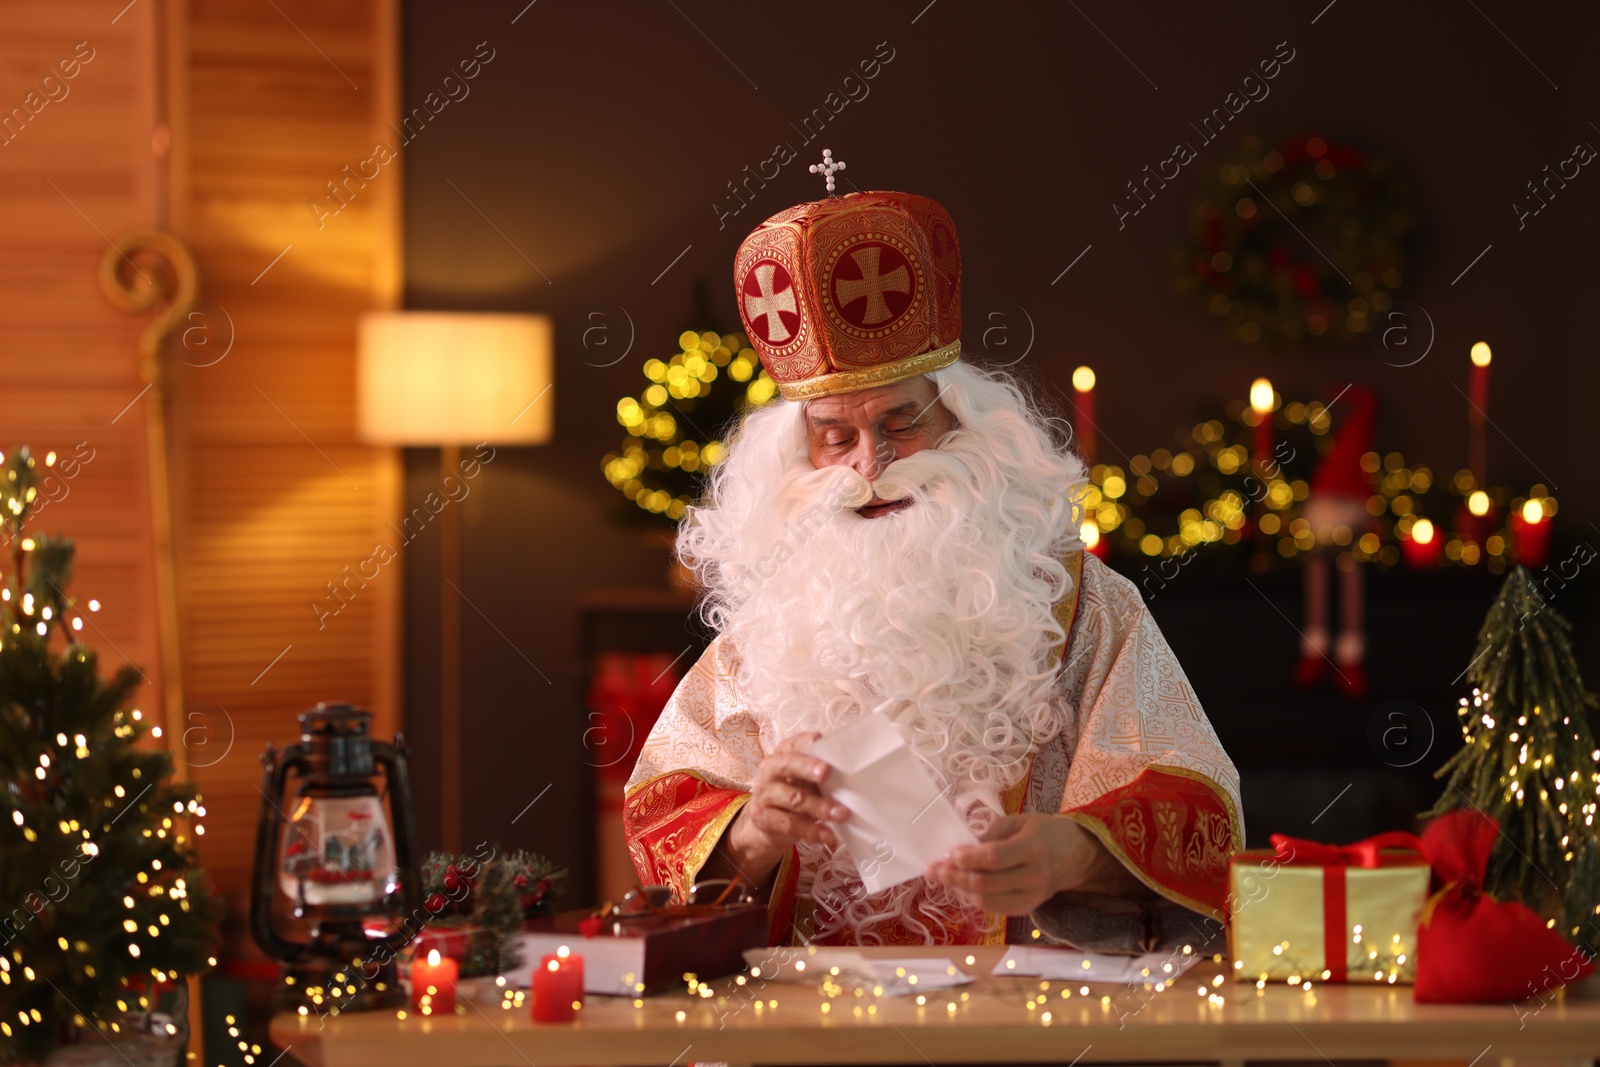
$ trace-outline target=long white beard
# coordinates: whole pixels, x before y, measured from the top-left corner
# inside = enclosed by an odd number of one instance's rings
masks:
[[[737,536],[719,537],[717,517],[701,512],[690,524],[683,551],[713,582],[712,617],[739,655],[741,695],[764,721],[769,746],[797,733],[834,731],[867,711],[880,710],[897,723],[975,832],[980,834],[1002,809],[1002,796],[1026,771],[1029,754],[1074,724],[1052,697],[1054,653],[1065,638],[1052,610],[1069,583],[1060,553],[1076,540],[1076,528],[1065,502],[1070,484],[1041,488],[1020,483],[979,435],[959,432],[943,444],[891,464],[873,485],[846,466],[813,469],[803,455],[792,454],[781,477],[755,500],[726,509],[739,517]],[[860,943],[876,940],[873,928],[897,918],[931,942],[952,919],[977,919],[970,907],[948,888],[917,879],[868,897],[853,862],[844,851],[802,844],[802,892],[817,901],[815,938],[848,926]],[[914,498],[906,509],[867,520],[853,511],[875,493],[882,499]]]

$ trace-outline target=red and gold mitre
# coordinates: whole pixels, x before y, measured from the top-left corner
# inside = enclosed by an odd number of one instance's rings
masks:
[[[960,355],[960,258],[955,228],[947,211],[933,199],[901,192],[869,190],[791,207],[760,224],[743,242],[736,257],[734,274],[740,312],[747,334],[783,397],[792,400],[856,391],[901,381],[951,365]]]

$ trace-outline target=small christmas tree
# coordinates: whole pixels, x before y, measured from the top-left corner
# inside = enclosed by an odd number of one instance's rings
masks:
[[[1461,700],[1460,712],[1466,745],[1437,772],[1449,785],[1430,815],[1471,805],[1499,821],[1501,832],[1490,855],[1484,888],[1497,898],[1518,900],[1554,923],[1574,942],[1600,946],[1600,838],[1596,828],[1600,757],[1586,715],[1597,699],[1585,689],[1568,639],[1569,622],[1551,609],[1523,566],[1510,572],[1480,631],[1478,647],[1468,672],[1473,694]]]
[[[192,788],[170,784],[174,763],[169,752],[139,744],[150,730],[138,709],[125,708],[143,678],[131,664],[102,680],[95,654],[76,640],[84,620],[66,590],[73,562],[74,543],[58,536],[29,536],[24,528],[37,495],[38,461],[24,448],[0,460],[0,522],[11,563],[0,578],[0,908],[0,1063],[43,1060],[54,1046],[79,1040],[126,1040],[149,1026],[157,992],[208,966],[219,908],[198,870],[186,827],[204,812]]]

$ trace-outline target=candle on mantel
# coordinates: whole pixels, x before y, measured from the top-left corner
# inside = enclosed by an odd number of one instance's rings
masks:
[[[1457,530],[1462,540],[1473,542],[1481,547],[1486,546],[1488,539],[1499,524],[1498,510],[1489,494],[1481,489],[1475,489],[1468,494],[1464,503],[1458,510],[1456,518]]]
[[[1075,391],[1074,401],[1076,409],[1074,428],[1078,438],[1080,454],[1086,465],[1093,465],[1095,457],[1095,410],[1094,391],[1097,377],[1090,367],[1085,365],[1076,368],[1072,375],[1072,384]]]
[[[1270,381],[1264,377],[1256,379],[1250,387],[1249,398],[1250,407],[1257,417],[1253,438],[1253,465],[1258,475],[1264,480],[1270,475],[1274,444],[1272,421],[1272,413],[1276,405],[1276,398]]]
[[[561,946],[556,953],[544,956],[532,974],[531,1015],[534,1022],[561,1022],[572,1021],[583,1001],[584,991],[584,966],[582,957],[571,953],[567,946]]]
[[[1104,561],[1109,554],[1109,544],[1104,538],[1099,529],[1096,519],[1092,517],[1086,517],[1083,521],[1080,528],[1080,536],[1087,551]]]
[[[1530,498],[1523,505],[1521,509],[1512,513],[1509,524],[1513,538],[1517,562],[1534,569],[1544,566],[1548,559],[1550,532],[1550,522],[1540,498]]]
[[[1418,518],[1410,527],[1409,535],[1401,538],[1401,544],[1403,555],[1408,566],[1418,569],[1429,569],[1435,565],[1439,552],[1439,539],[1431,521],[1425,518]]]
[[[1474,344],[1470,351],[1471,369],[1469,379],[1469,468],[1472,472],[1477,485],[1486,485],[1486,426],[1489,401],[1489,378],[1492,353],[1489,345],[1481,341]]]
[[[415,957],[410,966],[412,1006],[424,1015],[453,1014],[456,1006],[456,987],[459,971],[458,961],[442,956],[437,949],[431,949],[425,959]]]

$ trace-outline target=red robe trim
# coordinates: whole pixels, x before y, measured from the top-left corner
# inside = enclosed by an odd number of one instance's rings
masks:
[[[1231,797],[1202,776],[1183,768],[1149,766],[1129,783],[1105,793],[1093,802],[1061,813],[1089,830],[1140,880],[1164,897],[1224,922],[1228,857],[1243,843],[1242,827]]]
[[[642,782],[628,792],[623,805],[623,824],[631,858],[643,884],[670,885],[675,901],[686,901],[688,893],[728,826],[750,797],[748,792],[714,785],[693,770],[670,771]],[[776,885],[769,901],[769,944],[785,943],[794,918],[796,874],[793,849],[780,865]]]

